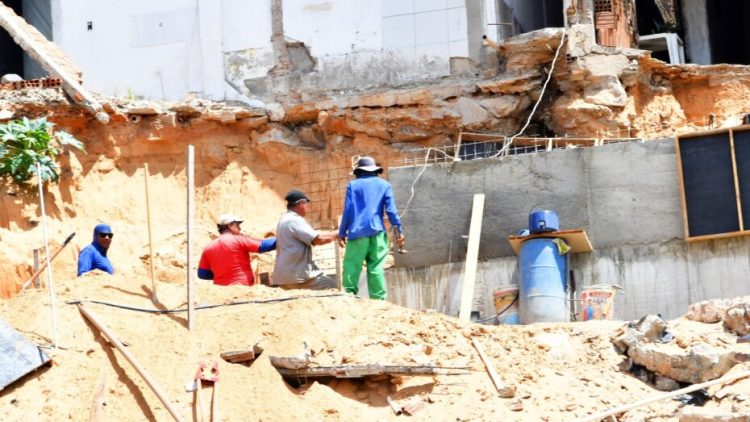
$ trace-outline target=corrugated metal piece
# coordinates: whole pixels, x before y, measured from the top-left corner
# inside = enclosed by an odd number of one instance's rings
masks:
[[[50,358],[37,346],[30,342],[13,328],[4,321],[0,319],[0,390],[11,384],[30,372],[49,362]]]

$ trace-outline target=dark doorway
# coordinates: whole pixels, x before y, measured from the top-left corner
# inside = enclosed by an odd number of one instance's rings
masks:
[[[558,0],[499,0],[504,2],[512,11],[514,19],[514,34],[517,34],[529,32],[547,27],[563,27],[564,23],[562,5],[562,1]]]
[[[23,50],[17,45],[8,32],[4,29],[0,27],[0,76],[10,73],[16,74],[23,76],[24,72],[23,57]],[[2,0],[2,3],[14,10],[17,15],[22,16],[22,0]]]
[[[711,0],[706,2],[706,7],[711,51],[712,55],[712,63],[745,64],[750,64],[750,27],[746,24],[750,18],[750,3],[746,0]]]

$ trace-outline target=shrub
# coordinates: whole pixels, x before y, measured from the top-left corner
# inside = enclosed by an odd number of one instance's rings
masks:
[[[64,146],[70,146],[80,150],[84,150],[83,144],[65,131],[53,131],[54,124],[43,118],[32,120],[25,118],[4,124],[0,124],[0,178],[11,177],[16,183],[21,184],[31,179],[36,173],[36,163],[40,163],[42,181],[57,181],[59,177],[59,166],[55,161]]]

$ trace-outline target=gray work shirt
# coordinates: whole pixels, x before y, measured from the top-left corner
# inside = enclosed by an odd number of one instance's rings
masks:
[[[276,237],[277,241],[275,266],[272,275],[272,285],[283,285],[301,283],[317,277],[324,273],[314,264],[312,256],[312,242],[319,235],[301,215],[289,210],[280,218],[277,226]]]

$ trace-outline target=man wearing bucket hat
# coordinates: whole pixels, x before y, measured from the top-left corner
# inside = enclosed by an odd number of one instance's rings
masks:
[[[287,289],[303,289],[320,290],[337,288],[337,282],[324,274],[313,261],[312,246],[326,244],[332,242],[338,238],[338,231],[322,231],[314,230],[304,218],[307,213],[310,200],[302,191],[292,190],[284,197],[287,202],[287,210],[280,219],[277,226],[277,251],[274,269],[271,277],[272,285]]]
[[[401,228],[401,224],[390,184],[377,176],[383,172],[372,157],[364,156],[358,159],[353,173],[356,178],[348,183],[346,192],[344,208],[339,232],[340,244],[346,244],[342,285],[346,291],[357,295],[359,278],[362,270],[362,263],[366,262],[369,298],[385,300],[387,296],[383,267],[389,250],[388,240],[383,217],[384,211],[388,216],[389,222],[398,234],[395,242],[403,248],[404,238]]]
[[[220,236],[208,244],[201,255],[198,271],[198,277],[207,280],[213,280],[215,285],[253,285],[255,281],[253,272],[250,266],[250,253],[261,253],[276,249],[276,238],[258,239],[242,235],[240,225],[244,220],[232,214],[222,214],[216,222]]]

